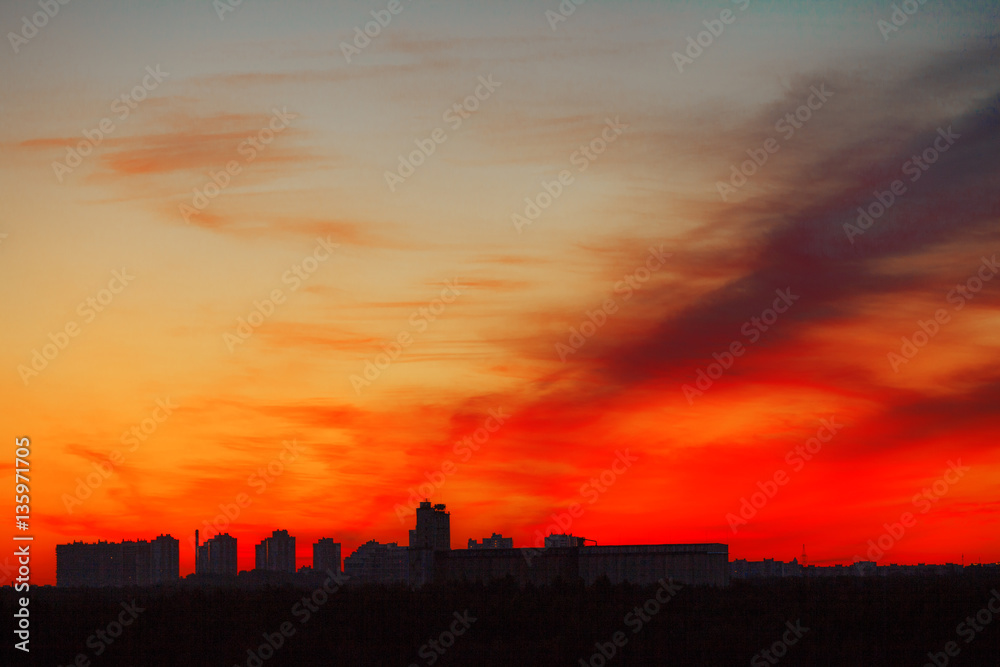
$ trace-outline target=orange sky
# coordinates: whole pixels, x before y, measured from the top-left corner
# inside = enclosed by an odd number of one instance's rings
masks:
[[[4,438],[31,437],[31,529],[36,583],[55,583],[54,546],[72,540],[180,538],[182,575],[193,570],[193,531],[207,538],[222,511],[239,543],[239,567],[253,567],[253,545],[279,527],[296,535],[300,566],[311,563],[311,542],[334,536],[347,554],[368,538],[405,544],[414,520],[400,509],[425,494],[451,510],[453,547],[498,531],[527,547],[551,528],[614,543],[725,542],[734,558],[791,560],[805,545],[811,563],[850,563],[910,511],[916,519],[878,561],[909,563],[1000,559],[997,446],[1000,297],[997,221],[998,76],[985,31],[988,11],[928,5],[886,40],[877,26],[891,11],[861,3],[811,4],[586,3],[552,28],[543,8],[504,2],[467,6],[411,3],[348,61],[342,48],[381,6],[304,4],[293,10],[247,1],[220,19],[209,3],[97,3],[68,6],[2,60],[0,289],[5,307],[0,384]],[[675,55],[727,6],[737,18],[680,72]],[[0,8],[0,24],[14,31],[35,5],[17,2]],[[878,213],[866,229],[856,228],[860,207]]]

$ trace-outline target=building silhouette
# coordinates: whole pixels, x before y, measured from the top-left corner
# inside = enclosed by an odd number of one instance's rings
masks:
[[[545,548],[554,548],[571,547],[584,546],[585,538],[573,536],[572,534],[550,534],[544,538],[544,544]]]
[[[751,561],[744,559],[736,559],[730,562],[730,571],[732,579],[760,579],[800,577],[810,578],[833,577],[935,576],[956,575],[966,570],[964,565],[954,563],[902,565],[894,564],[878,565],[876,561],[855,561],[851,564],[837,564],[825,566],[805,565],[794,558],[789,562],[766,558],[761,561]]]
[[[472,550],[479,549],[508,549],[513,548],[513,538],[505,538],[500,534],[494,532],[490,538],[483,537],[481,545],[475,540],[470,538],[468,541],[468,549]]]
[[[76,542],[56,546],[56,572],[57,586],[144,586],[171,582],[179,579],[179,541],[168,535],[161,535],[152,541],[124,541],[119,543],[100,541],[93,543]]]
[[[341,570],[341,544],[333,541],[333,538],[320,538],[313,546],[313,570],[320,572],[324,572],[328,570],[338,574]]]
[[[566,534],[550,535],[545,539],[545,548],[513,548],[513,540],[495,533],[480,543],[470,539],[468,549],[456,550],[446,548],[450,541],[450,518],[443,505],[432,505],[424,500],[417,509],[416,528],[410,531],[410,546],[406,548],[369,541],[344,560],[344,570],[353,583],[404,583],[415,588],[430,583],[460,582],[486,582],[510,577],[521,584],[547,585],[558,581],[583,581],[587,586],[605,577],[612,583],[629,582],[640,585],[654,584],[670,578],[686,585],[726,586],[729,582],[728,546],[724,544],[682,544],[598,546],[585,538]]]
[[[361,583],[409,583],[409,550],[405,547],[400,547],[395,543],[381,544],[372,540],[360,546],[349,556],[344,559],[344,573],[353,581]]]
[[[627,582],[639,585],[649,585],[670,579],[685,585],[727,586],[729,582],[728,546],[724,544],[680,544],[586,546],[569,547],[453,550],[448,552],[435,552],[431,571],[425,579],[436,583],[457,582],[487,582],[498,579],[512,578],[521,585],[548,585],[560,580],[566,582],[581,581],[588,586],[605,577],[612,584]]]
[[[769,560],[757,564],[739,560],[729,565],[727,544],[596,545],[595,541],[568,534],[550,534],[544,538],[544,548],[513,548],[513,540],[496,533],[479,541],[468,539],[468,549],[450,549],[450,516],[444,504],[432,504],[426,500],[418,504],[414,529],[409,531],[410,544],[406,547],[370,540],[343,559],[343,570],[351,583],[404,584],[414,587],[456,581],[485,582],[509,577],[521,584],[545,585],[558,581],[581,581],[589,585],[606,577],[611,583],[653,584],[669,578],[685,585],[727,586],[731,577],[778,576],[836,576],[845,568],[804,568],[796,561],[786,564]],[[58,586],[115,586],[155,584],[179,579],[179,542],[163,534],[153,541],[88,544],[81,542],[56,546]],[[296,574],[295,538],[285,530],[276,530],[255,547],[255,572],[242,583],[292,581],[294,577],[313,577],[328,570],[338,574],[341,570],[341,544],[322,537],[313,546],[313,567]],[[237,581],[237,539],[222,533],[201,544],[195,530],[196,575],[223,575]],[[857,563],[849,569],[861,576],[880,574],[887,570],[872,563]]]
[[[761,561],[728,560],[728,544],[598,545],[592,540],[570,534],[549,534],[540,548],[513,548],[513,539],[495,533],[479,542],[469,538],[467,549],[450,549],[450,515],[443,504],[434,505],[425,500],[417,507],[415,528],[409,531],[410,545],[406,547],[370,540],[341,561],[341,544],[330,538],[320,538],[313,546],[313,565],[296,572],[295,539],[285,530],[276,530],[255,547],[256,568],[246,581],[237,571],[237,538],[221,533],[202,544],[195,530],[196,575],[223,575],[250,585],[300,581],[307,582],[327,571],[347,574],[350,583],[405,584],[415,588],[429,583],[480,582],[510,578],[521,584],[545,585],[558,581],[581,581],[588,585],[605,578],[612,583],[654,584],[669,579],[688,585],[728,586],[730,579],[805,577],[873,577],[959,574],[967,569],[964,564],[879,565],[874,561],[857,561],[849,565],[815,566],[794,559],[788,563],[768,558]],[[147,586],[179,581],[179,541],[168,534],[151,540],[85,543],[79,541],[56,546],[56,586]]]
[[[409,548],[428,549],[436,551],[451,549],[450,538],[450,514],[446,512],[444,504],[436,504],[432,506],[430,502],[426,500],[420,503],[416,511],[416,528],[409,531]]]
[[[296,571],[295,538],[289,535],[288,530],[274,530],[272,536],[264,539],[255,548],[255,568],[261,570],[293,573]]]
[[[198,544],[198,531],[196,531],[196,574],[213,575],[236,576],[238,572],[237,561],[237,539],[227,533],[218,535],[208,540],[202,545]]]
[[[150,543],[151,559],[151,571],[152,583],[168,583],[179,579],[179,540],[167,534],[161,534]]]

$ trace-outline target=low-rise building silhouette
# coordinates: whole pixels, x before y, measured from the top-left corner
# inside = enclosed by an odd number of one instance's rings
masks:
[[[558,548],[584,546],[585,538],[574,536],[571,534],[550,534],[544,538],[544,548]]]
[[[510,577],[522,584],[546,585],[560,579],[567,582],[580,581],[589,585],[605,577],[613,584],[625,582],[642,585],[653,584],[670,579],[686,585],[728,586],[729,580],[728,546],[723,544],[699,544],[623,545],[552,547],[541,549],[524,548],[504,549],[455,550],[435,553],[429,580],[441,583],[452,581],[483,582]]]
[[[738,579],[755,579],[801,577],[811,578],[828,577],[867,577],[882,576],[951,575],[960,574],[966,568],[962,565],[950,563],[928,565],[924,564],[908,565],[899,565],[895,564],[879,565],[874,561],[856,561],[851,564],[837,564],[822,566],[800,564],[796,558],[789,562],[766,558],[760,561],[751,561],[744,559],[735,559],[730,564],[731,577]]]
[[[468,539],[468,549],[472,550],[479,549],[508,549],[513,548],[513,538],[505,538],[500,534],[494,532],[490,538],[483,537],[481,544],[474,539]]]

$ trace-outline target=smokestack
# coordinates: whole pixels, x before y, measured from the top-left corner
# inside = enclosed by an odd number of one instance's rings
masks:
[[[199,546],[199,532],[196,528],[195,534],[196,540],[196,553],[197,555],[197,550]]]

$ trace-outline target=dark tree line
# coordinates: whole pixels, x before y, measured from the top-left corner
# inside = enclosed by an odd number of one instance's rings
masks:
[[[476,667],[534,665],[606,665],[748,665],[770,647],[798,620],[807,631],[777,663],[785,665],[922,665],[953,640],[961,651],[948,665],[1000,665],[1000,614],[969,641],[955,633],[958,624],[987,606],[993,589],[1000,589],[1000,575],[984,572],[947,577],[784,579],[732,583],[729,588],[682,587],[663,604],[648,604],[657,594],[657,586],[563,583],[542,587],[521,587],[511,580],[479,585],[429,586],[419,590],[386,586],[347,586],[327,595],[313,595],[315,589],[287,585],[257,588],[178,586],[122,589],[60,589],[45,587],[31,589],[31,660],[27,662],[9,638],[4,644],[2,664],[71,665],[80,653],[93,665],[214,665],[222,667],[258,665],[247,650],[261,658],[260,645],[281,644],[277,650],[263,652],[262,665],[472,665]],[[5,618],[11,619],[18,595],[8,587],[0,589]],[[133,623],[117,629],[113,624],[132,613]],[[602,647],[614,657],[598,659]]]

